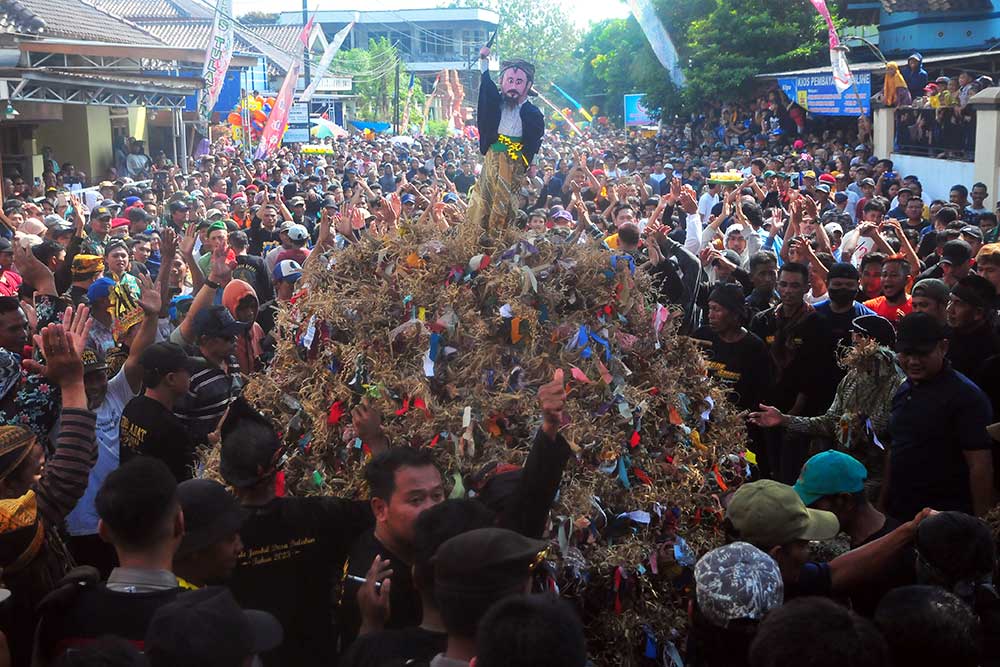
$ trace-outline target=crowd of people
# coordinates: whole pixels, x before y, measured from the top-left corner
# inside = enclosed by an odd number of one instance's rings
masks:
[[[355,431],[372,454],[364,472],[371,498],[288,497],[281,486],[280,434],[241,395],[249,374],[266,371],[282,334],[279,313],[304,285],[303,271],[371,235],[395,234],[412,224],[462,226],[481,160],[476,144],[461,137],[391,142],[354,136],[331,142],[325,157],[286,147],[264,160],[245,159],[243,148],[223,139],[185,168],[138,157],[148,182],[122,177],[100,183],[95,207],[82,203],[73,169],[48,170],[39,192],[5,182],[0,237],[0,533],[2,665],[282,665],[585,666],[585,629],[575,606],[551,593],[532,592],[532,573],[549,550],[547,517],[573,450],[561,436],[566,391],[561,373],[537,389],[539,427],[521,474],[467,497],[445,498],[443,475],[428,452],[387,442],[379,413],[363,401],[349,412]],[[632,257],[654,286],[650,298],[677,310],[680,333],[701,342],[707,371],[746,415],[753,479],[724,497],[726,544],[701,556],[695,568],[686,664],[700,666],[998,664],[995,538],[983,518],[994,506],[1000,386],[998,219],[986,184],[955,184],[947,202],[925,197],[920,180],[872,154],[851,127],[812,132],[762,98],[744,125],[730,106],[666,125],[650,136],[595,126],[579,137],[549,133],[518,191],[515,225],[532,243],[589,244]],[[217,450],[222,483],[204,477],[200,448]],[[839,538],[843,547],[830,558],[811,557],[811,545]]]

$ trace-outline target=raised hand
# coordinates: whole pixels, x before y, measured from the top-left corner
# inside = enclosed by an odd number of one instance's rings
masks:
[[[141,275],[137,277],[141,292],[139,300],[139,304],[147,317],[157,317],[160,311],[162,305],[161,292],[147,275]]]
[[[682,209],[689,215],[698,214],[698,204],[695,198],[694,191],[688,187],[683,190],[679,200]]]
[[[72,308],[67,308],[64,317],[64,322],[71,322],[68,326],[61,324],[51,324],[42,329],[40,333],[34,335],[34,340],[45,361],[44,365],[32,359],[25,359],[22,363],[28,371],[44,376],[49,381],[62,387],[77,384],[83,386],[83,363],[81,357],[83,346],[90,329],[89,308],[83,305],[75,314]]]
[[[566,392],[564,382],[564,373],[561,368],[554,371],[552,380],[539,388],[538,396],[543,418],[543,429],[550,438],[555,438],[562,423],[566,400]]]
[[[197,236],[197,224],[189,223],[184,231],[184,235],[180,243],[180,251],[185,258],[192,255]]]
[[[224,245],[216,249],[212,254],[210,262],[210,280],[223,285],[229,282],[232,276],[233,267],[228,263],[228,248]]]
[[[160,244],[161,264],[165,265],[169,263],[168,258],[171,259],[176,256],[179,243],[178,236],[175,230],[170,227],[164,227],[160,232]]]

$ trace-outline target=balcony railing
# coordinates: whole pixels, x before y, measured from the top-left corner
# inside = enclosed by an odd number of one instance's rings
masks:
[[[965,107],[952,106],[936,108],[925,108],[907,107],[895,109],[895,152],[902,154],[969,162],[973,162],[975,158],[976,114],[975,110],[970,104]]]

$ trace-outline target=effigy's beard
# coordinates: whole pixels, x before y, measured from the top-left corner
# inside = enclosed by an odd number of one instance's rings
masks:
[[[515,94],[516,95],[512,95],[508,93],[504,95],[504,104],[509,108],[515,108],[518,104],[520,100],[520,96]]]

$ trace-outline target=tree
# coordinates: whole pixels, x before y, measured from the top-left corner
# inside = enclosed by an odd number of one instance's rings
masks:
[[[701,19],[693,20],[687,30],[685,43],[688,61],[685,71],[687,79],[684,96],[689,106],[693,106],[710,99],[747,95],[753,88],[756,74],[777,69],[821,65],[828,57],[827,33],[825,24],[812,5],[805,2],[774,2],[770,0],[714,0],[712,9]]]
[[[253,11],[238,17],[237,21],[245,25],[268,25],[277,23],[278,13],[271,13],[259,11]]]
[[[696,111],[706,104],[749,94],[754,87],[756,74],[777,69],[819,65],[827,60],[826,27],[810,3],[755,0],[653,0],[657,12],[677,48],[687,82],[681,91],[675,87],[658,61],[634,18],[596,23],[585,36],[577,52],[580,63],[579,80],[586,96],[605,95],[604,111],[614,116],[621,115],[622,93],[645,92],[645,107],[669,115]]]
[[[653,52],[635,17],[607,20],[593,24],[577,48],[577,59],[580,63],[579,86],[584,96],[600,106],[602,113],[620,119],[624,93],[646,92],[646,108],[668,114],[681,112],[683,100]],[[653,0],[657,13],[676,47],[683,64],[686,57],[685,45],[689,28],[695,18],[707,14],[715,5],[715,0]]]
[[[567,19],[573,8],[564,0],[551,0],[545,3],[534,0],[454,0],[452,7],[474,7],[490,9],[499,13],[500,21],[494,50],[501,59],[521,58],[535,64],[540,81],[557,80],[572,74],[578,68],[573,55],[580,38],[571,21]]]
[[[357,113],[360,120],[379,121],[391,121],[392,117],[395,82],[396,63],[399,59],[398,50],[384,37],[379,40],[370,40],[367,48],[357,48],[339,51],[329,69],[332,73],[352,76],[354,81],[353,92],[358,96]],[[424,94],[419,85],[415,85],[411,105],[411,119],[421,119]],[[400,104],[402,108],[409,76],[404,62],[400,64]]]

